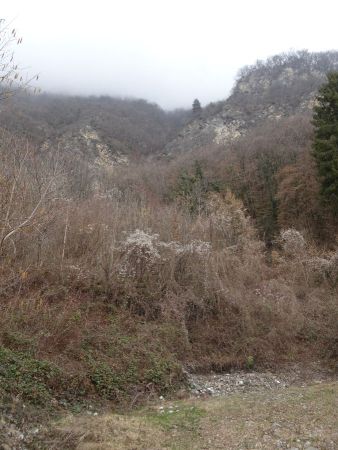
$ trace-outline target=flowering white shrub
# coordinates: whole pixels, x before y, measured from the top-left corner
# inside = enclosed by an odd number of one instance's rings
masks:
[[[306,262],[309,267],[310,268],[315,271],[318,271],[324,274],[324,273],[328,274],[330,271],[331,266],[330,261],[324,258],[316,257],[314,257],[307,260],[306,261]]]
[[[283,249],[286,254],[290,256],[295,256],[301,254],[304,250],[306,246],[306,242],[304,238],[300,232],[296,230],[291,228],[292,229],[283,230],[280,235],[280,241]]]
[[[123,276],[141,276],[148,268],[148,270],[161,258],[157,248],[158,236],[157,234],[150,234],[138,229],[137,228],[134,232],[130,233],[124,241],[120,245],[119,249],[122,254],[122,261],[119,272]]]
[[[338,252],[332,255],[329,259],[321,257],[315,257],[309,258],[304,260],[303,263],[310,273],[312,278],[317,282],[322,282],[325,280],[329,280],[331,283],[336,284],[338,279]]]
[[[211,245],[209,242],[198,240],[194,240],[186,244],[182,244],[178,242],[174,241],[168,243],[164,242],[158,242],[158,246],[164,249],[168,249],[172,251],[175,255],[190,254],[196,254],[201,256],[205,256],[210,253],[211,249]]]
[[[159,238],[158,234],[150,234],[138,229],[128,235],[126,239],[123,243],[123,247],[127,250],[127,253],[135,252],[145,256],[149,260],[154,260],[160,257],[156,247]]]
[[[122,253],[122,263],[119,271],[120,275],[127,276],[137,276],[143,274],[147,271],[153,271],[155,266],[161,262],[165,262],[170,256],[185,255],[192,254],[203,257],[209,254],[211,247],[209,242],[194,240],[186,244],[182,244],[176,241],[166,242],[159,240],[159,235],[137,229],[134,232],[130,233],[124,241],[120,245],[118,250]]]

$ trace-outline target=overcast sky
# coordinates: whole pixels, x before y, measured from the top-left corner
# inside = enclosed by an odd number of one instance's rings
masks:
[[[242,66],[290,49],[329,50],[338,48],[338,35],[337,28],[338,0],[111,0],[1,0],[1,17],[11,20],[23,39],[23,43],[16,52],[17,61],[35,73],[40,73],[40,87],[48,91],[78,94],[103,94],[139,97],[158,103],[164,108],[189,107],[196,96],[203,104],[225,98],[229,93],[238,69]]]

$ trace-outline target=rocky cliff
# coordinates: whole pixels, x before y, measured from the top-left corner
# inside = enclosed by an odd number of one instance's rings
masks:
[[[186,151],[212,144],[223,145],[245,134],[250,129],[267,120],[277,120],[284,117],[296,114],[310,114],[313,106],[318,88],[325,80],[327,72],[338,69],[338,52],[312,53],[303,50],[300,52],[278,55],[271,58],[264,62],[259,61],[253,66],[244,67],[239,73],[237,81],[229,98],[215,108],[211,105],[206,108],[201,117],[190,122],[181,130],[177,137],[166,145],[165,150],[168,154],[178,151]]]

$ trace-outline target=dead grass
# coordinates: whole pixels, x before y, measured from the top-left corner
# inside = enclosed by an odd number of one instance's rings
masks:
[[[321,449],[335,449],[338,442],[338,436],[336,427],[338,416],[338,383],[327,383],[298,388],[291,388],[281,391],[273,391],[256,394],[237,394],[222,398],[206,400],[190,400],[175,402],[176,407],[171,414],[168,407],[174,403],[163,403],[161,411],[158,406],[129,415],[122,416],[114,414],[93,417],[75,416],[67,417],[55,425],[53,448],[117,450],[128,449],[183,449],[247,449],[257,448],[264,449],[297,447],[302,449],[305,444]]]
[[[161,444],[165,439],[165,434],[162,430],[157,428],[146,422],[143,418],[135,417],[112,415],[105,415],[94,417],[67,417],[60,422],[55,429],[56,437],[50,443],[50,449],[56,449],[105,450],[140,449],[149,450],[153,449],[160,450],[168,448],[167,446]]]
[[[225,442],[229,449],[236,448],[260,448],[264,449],[277,448],[280,443],[281,448],[294,447],[302,448],[305,442],[310,442],[312,446],[318,448],[333,449],[338,442],[338,436],[336,432],[338,397],[338,383],[328,384],[303,388],[291,388],[286,391],[266,393],[262,395],[249,395],[244,398],[236,396],[228,400],[221,400],[208,404],[207,410],[211,410],[211,419],[200,429],[210,448],[224,448]],[[216,426],[218,432],[212,432],[212,428]]]

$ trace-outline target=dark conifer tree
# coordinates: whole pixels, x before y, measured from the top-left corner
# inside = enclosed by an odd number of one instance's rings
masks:
[[[315,129],[315,133],[313,147],[313,154],[316,161],[321,184],[321,193],[324,200],[331,205],[336,213],[338,213],[338,72],[332,72],[327,75],[328,81],[320,89],[317,98],[317,104],[314,108],[314,113],[313,122]]]
[[[200,117],[202,112],[202,108],[199,100],[197,99],[195,99],[192,106],[192,110],[194,117]]]

